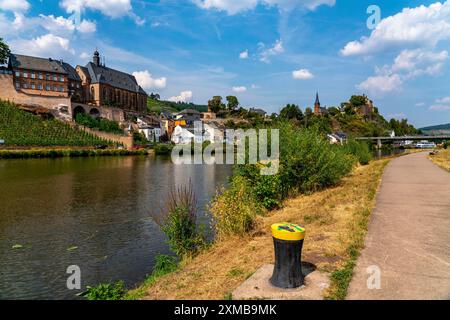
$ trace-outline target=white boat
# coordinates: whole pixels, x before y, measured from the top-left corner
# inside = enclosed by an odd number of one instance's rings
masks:
[[[420,141],[420,142],[416,144],[416,148],[419,149],[431,149],[436,148],[436,144],[433,142],[424,141]]]

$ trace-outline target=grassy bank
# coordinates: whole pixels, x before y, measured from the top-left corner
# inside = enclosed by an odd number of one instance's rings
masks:
[[[74,157],[88,157],[111,156],[121,156],[142,155],[146,155],[148,154],[146,150],[136,150],[114,149],[97,150],[91,149],[33,149],[29,150],[0,150],[0,159],[12,159],[35,158],[51,158]]]
[[[430,156],[430,158],[434,163],[443,168],[449,171],[450,171],[450,149],[445,149],[447,150],[440,150],[438,154]]]
[[[374,200],[384,167],[390,161],[385,159],[371,162],[368,166],[358,166],[336,186],[325,189],[309,195],[303,195],[286,200],[282,209],[276,210],[265,216],[257,216],[256,225],[248,235],[243,237],[227,237],[216,243],[192,259],[183,261],[176,271],[149,281],[139,288],[131,292],[132,298],[155,299],[229,299],[232,291],[264,264],[273,263],[273,245],[269,226],[276,222],[287,221],[304,225],[308,229],[303,252],[304,261],[315,264],[319,270],[330,273],[332,280],[332,286],[325,296],[330,299],[341,299],[345,297],[347,287],[351,278],[352,270],[360,249],[363,245],[369,216],[374,204]]]

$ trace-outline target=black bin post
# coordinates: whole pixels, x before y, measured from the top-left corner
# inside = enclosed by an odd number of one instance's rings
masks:
[[[278,223],[271,226],[274,243],[275,255],[275,265],[273,274],[270,280],[271,284],[280,288],[298,288],[304,284],[304,278],[301,265],[301,255],[303,243],[305,235],[305,228],[295,224],[289,223]]]

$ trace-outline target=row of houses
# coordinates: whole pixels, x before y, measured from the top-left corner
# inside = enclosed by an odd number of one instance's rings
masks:
[[[186,109],[176,113],[171,113],[164,110],[159,116],[149,115],[142,117],[138,117],[136,122],[137,130],[141,133],[151,142],[170,141],[176,144],[187,144],[192,142],[201,143],[208,141],[212,143],[225,141],[225,127],[216,119],[215,115],[210,112],[202,113],[193,109]]]

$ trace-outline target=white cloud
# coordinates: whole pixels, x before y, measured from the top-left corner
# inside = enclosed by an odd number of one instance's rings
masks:
[[[441,104],[446,104],[450,103],[450,97],[443,97],[445,98],[436,99],[436,103]]]
[[[69,13],[80,13],[87,9],[99,11],[104,15],[113,18],[119,18],[125,16],[129,16],[134,20],[136,24],[141,25],[145,23],[145,20],[142,19],[133,12],[133,9],[131,4],[131,0],[66,0],[62,0],[59,5]]]
[[[230,16],[244,11],[255,9],[257,5],[276,6],[280,9],[285,10],[291,10],[297,7],[303,7],[312,10],[321,5],[327,5],[332,6],[335,4],[335,0],[190,0],[193,2],[199,7],[205,9],[213,9],[227,12]]]
[[[425,103],[424,102],[420,102],[415,104],[416,107],[420,107],[425,106]]]
[[[359,55],[369,55],[387,49],[403,46],[423,47],[427,46],[432,47],[436,46],[439,41],[449,39],[450,37],[450,2],[447,1],[443,3],[437,2],[427,7],[423,5],[415,8],[404,8],[400,13],[386,18],[381,21],[368,37],[363,37],[359,40],[350,42],[340,51],[344,56]]]
[[[450,106],[446,105],[438,104],[437,105],[433,105],[429,107],[429,110],[432,111],[443,111],[450,110]]]
[[[0,10],[7,11],[18,12],[22,12],[27,11],[30,7],[30,5],[28,1],[24,0],[0,0]]]
[[[395,119],[399,120],[407,118],[407,116],[403,113],[398,113],[396,114],[390,114],[386,117],[389,119]]]
[[[413,50],[403,50],[395,59],[394,63],[391,68],[392,72],[407,72],[406,77],[410,78],[415,77],[426,74],[432,76],[437,74],[442,70],[443,64],[448,58],[448,53],[446,50],[437,53],[420,49]]]
[[[83,52],[80,54],[80,58],[84,60],[90,59],[91,57],[91,55],[85,52]]]
[[[247,59],[249,58],[249,54],[248,50],[246,50],[244,51],[239,54],[239,58],[242,59]]]
[[[255,84],[252,84],[251,87],[251,89],[259,89],[259,86]]]
[[[305,80],[314,78],[314,76],[309,70],[305,69],[300,69],[292,72],[292,75],[294,79]]]
[[[284,52],[284,50],[283,43],[281,39],[278,39],[273,45],[272,47],[266,49],[264,44],[260,43],[259,46],[261,51],[260,54],[260,61],[267,63],[269,63],[272,56],[275,56],[280,54]]]
[[[54,35],[50,33],[30,40],[21,39],[9,41],[13,52],[18,53],[35,56],[48,57],[66,57],[69,55],[74,55],[75,51],[70,47],[70,41],[69,39]]]
[[[139,85],[144,89],[150,89],[154,88],[161,89],[166,87],[166,84],[167,80],[165,77],[157,78],[153,78],[151,74],[146,70],[142,71],[137,71],[132,73],[132,74],[136,79]]]
[[[386,93],[400,90],[402,86],[403,82],[401,78],[398,74],[394,74],[390,75],[379,75],[373,76],[368,78],[357,86],[358,89],[374,96],[380,96]]]
[[[448,52],[445,50],[437,53],[421,49],[416,49],[412,50],[403,50],[395,59],[393,65],[385,65],[381,68],[375,68],[375,76],[370,77],[356,87],[361,90],[365,90],[375,96],[394,91],[399,91],[404,83],[410,80],[424,75],[435,76],[439,74],[443,67],[444,63],[448,58]]]
[[[192,99],[193,95],[192,91],[182,91],[179,96],[174,96],[169,98],[168,101],[177,102],[188,102]]]
[[[242,93],[247,91],[247,88],[244,86],[236,86],[232,88],[232,91],[238,93]]]
[[[85,20],[83,20],[77,28],[78,31],[82,33],[94,33],[96,30],[96,23],[91,21]]]

